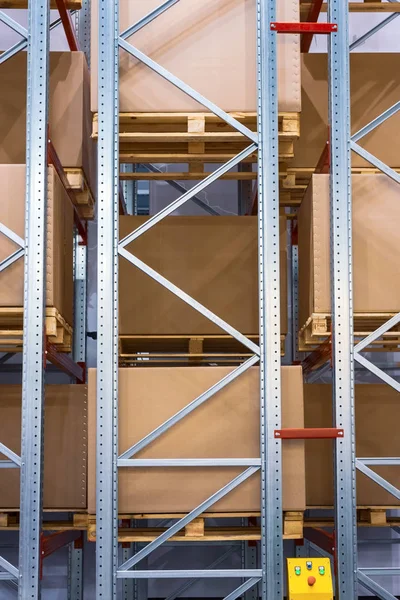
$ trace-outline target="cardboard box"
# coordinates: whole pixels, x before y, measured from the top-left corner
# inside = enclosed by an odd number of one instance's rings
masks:
[[[96,145],[91,137],[90,88],[89,73],[84,54],[80,52],[50,52],[49,120],[50,128],[50,136],[60,160],[64,168],[82,168],[90,186],[92,193],[96,194]],[[2,84],[0,88],[0,164],[20,164],[26,162],[26,115],[27,59],[26,51],[13,57],[0,66],[0,76]]]
[[[165,12],[134,35],[128,41],[194,89],[226,111],[252,112],[257,110],[256,31],[256,0],[184,0]],[[204,110],[202,106],[127,53],[120,50],[120,112],[196,112]],[[301,110],[300,93],[300,54],[299,35],[279,35],[278,40],[278,98],[280,111],[297,112]],[[121,32],[159,6],[159,0],[124,0],[120,5],[120,28]],[[92,112],[98,112],[98,0],[93,0],[92,5],[91,67],[92,85]],[[299,0],[279,0],[277,8],[277,21],[299,21]]]
[[[48,509],[82,510],[86,508],[87,476],[87,385],[47,385],[45,391],[44,463],[44,485],[43,508]],[[21,451],[21,417],[22,389],[21,385],[0,385],[0,406],[3,417],[0,421],[0,439],[6,446],[19,455]],[[20,502],[20,469],[0,469],[0,509],[18,509]]]
[[[400,311],[400,251],[398,243],[398,226],[400,222],[400,192],[398,184],[384,175],[369,175],[352,175],[353,211],[353,279],[354,313],[395,313]],[[299,313],[300,326],[304,325],[312,313],[331,313],[330,280],[330,220],[329,175],[313,175],[300,209],[298,222],[299,240]]]
[[[397,102],[400,96],[400,81],[397,76],[400,66],[400,56],[395,53],[350,53],[351,131],[354,134]],[[301,135],[295,143],[294,158],[290,165],[291,168],[315,168],[328,138],[328,78],[327,54],[308,53],[302,54],[301,63],[302,106],[300,125]],[[400,111],[358,142],[361,146],[395,169],[400,167]],[[372,167],[368,162],[352,151],[352,167]]]
[[[356,456],[361,458],[372,457],[394,457],[399,456],[398,424],[400,416],[399,393],[389,386],[382,384],[356,384],[355,389],[356,440]],[[333,505],[333,440],[328,440],[305,441],[306,453],[306,473],[307,507],[324,507]],[[328,384],[304,384],[305,427],[332,427],[332,387]],[[358,471],[357,476],[357,506],[400,506],[400,501]],[[400,487],[400,469],[395,466],[373,466],[373,470],[398,488]]]
[[[69,325],[73,326],[73,209],[59,178],[53,167],[48,168],[47,228],[46,261],[46,306],[56,308]],[[2,200],[0,204],[0,221],[23,239],[25,235],[25,189],[26,165],[0,165],[0,179],[2,194]],[[23,307],[24,289],[24,259],[19,259],[0,274],[0,307]],[[4,236],[0,234],[0,262],[19,249],[14,243]]]
[[[138,454],[137,458],[248,458],[260,456],[259,368],[252,368],[193,412]],[[175,367],[171,368],[125,368],[119,370],[119,453],[123,452],[229,373],[232,369],[228,367]],[[215,467],[211,468],[119,468],[119,512],[124,513],[164,513],[189,511],[226,484],[245,469]],[[300,440],[285,441],[283,448],[283,510],[303,510],[305,505],[304,442]],[[282,419],[284,427],[303,427],[302,369],[297,367],[282,367]],[[260,511],[260,481],[258,475],[254,475],[211,508],[210,512]],[[89,484],[88,513],[95,513],[96,437],[96,369],[90,369],[89,374]]]
[[[187,217],[168,217],[127,246],[128,250],[238,330],[249,335],[259,333],[258,298],[258,237],[257,217],[222,216],[218,217]],[[121,335],[204,334],[224,334],[222,330],[126,260],[120,257],[119,266],[119,314]],[[281,305],[281,334],[287,333],[287,278],[286,217],[280,218]],[[120,240],[146,221],[148,217],[125,216],[120,218]]]

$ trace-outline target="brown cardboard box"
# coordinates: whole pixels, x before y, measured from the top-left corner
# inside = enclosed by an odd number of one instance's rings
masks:
[[[90,185],[93,194],[96,194],[96,146],[91,137],[90,91],[89,74],[85,57],[82,52],[50,52],[49,124],[50,122],[50,136],[62,164],[66,168],[82,168]],[[13,57],[0,66],[0,77],[2,85],[0,87],[0,164],[18,164],[25,163],[26,149],[26,110],[27,60],[26,53],[22,52]]]
[[[44,488],[43,505],[45,509],[72,509],[82,510],[86,508],[87,464],[87,385],[47,385],[45,393],[44,464]],[[0,405],[2,416],[0,423],[0,439],[6,446],[19,455],[21,451],[21,415],[22,389],[20,385],[0,385]],[[20,469],[0,469],[0,509],[17,509],[20,503],[19,492]]]
[[[194,89],[226,111],[257,111],[256,34],[256,0],[183,0],[161,15],[134,35],[128,41]],[[203,107],[124,51],[120,51],[120,112],[199,112]],[[300,56],[299,35],[279,35],[278,40],[279,73],[278,80],[279,111],[300,111]],[[121,32],[160,5],[159,0],[124,0],[120,5],[120,28]],[[98,112],[98,0],[92,1],[92,70],[92,112]],[[279,0],[277,21],[299,21],[299,0]]]
[[[357,53],[350,53],[351,130],[354,134],[398,101],[400,94],[400,81],[397,76],[400,66],[400,56],[395,53]],[[290,167],[315,168],[321,155],[328,136],[328,109],[327,54],[308,53],[301,56],[302,109],[300,125],[301,133],[300,137],[295,143],[295,152]],[[395,169],[400,166],[400,111],[358,142],[364,148]],[[352,167],[372,167],[369,163],[352,151]]]
[[[56,308],[69,325],[73,325],[73,209],[59,178],[53,167],[48,168],[47,232],[46,259],[46,306]],[[0,184],[1,188],[0,221],[23,239],[25,235],[24,229],[25,211],[25,183],[26,169],[25,165],[0,165]],[[0,307],[22,307],[24,291],[24,261],[20,258],[0,274]],[[0,234],[0,262],[18,249],[17,245],[4,236]]]
[[[139,454],[137,458],[244,458],[259,457],[260,420],[259,395],[259,369],[252,368],[194,411]],[[119,453],[123,452],[229,373],[232,369],[228,367],[175,367],[171,368],[125,368],[119,370]],[[189,511],[226,484],[245,469],[215,467],[211,468],[120,468],[119,473],[119,511],[123,513],[164,513]],[[304,442],[300,440],[284,441],[283,450],[283,510],[303,510],[305,506]],[[283,427],[303,427],[302,367],[282,367],[282,415]],[[211,512],[260,510],[260,479],[254,475],[211,508]],[[96,415],[96,370],[89,370],[89,484],[88,507],[89,513],[95,513],[95,485],[96,463],[95,459]]]
[[[356,456],[360,458],[373,457],[395,457],[400,455],[400,445],[398,433],[398,424],[400,416],[399,393],[389,386],[382,384],[356,384],[355,389],[356,440]],[[307,507],[333,506],[333,444],[331,440],[305,441],[306,451],[306,473]],[[328,384],[304,384],[305,427],[332,427],[332,387]],[[358,472],[357,477],[357,506],[398,506],[400,502],[386,491],[364,475]],[[398,467],[370,467],[398,488],[400,487],[400,471]]]
[[[259,333],[258,301],[258,237],[257,217],[219,216],[168,217],[127,246],[128,250],[241,332],[249,335]],[[222,330],[122,257],[119,262],[120,335],[205,334],[224,334]],[[280,217],[281,305],[281,334],[287,333],[287,274],[286,217]],[[146,221],[148,217],[125,216],[120,218],[120,238],[122,239]]]
[[[398,243],[398,229],[400,222],[400,190],[398,184],[384,175],[369,175],[352,175],[353,209],[353,277],[354,313],[395,313],[400,311],[400,251]],[[331,313],[330,286],[330,224],[329,175],[313,175],[299,212],[299,295],[300,325],[303,326],[312,313]]]

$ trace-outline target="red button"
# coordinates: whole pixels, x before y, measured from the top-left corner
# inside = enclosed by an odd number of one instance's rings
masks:
[[[308,579],[308,584],[309,586],[313,586],[316,582],[316,578],[313,576],[309,576]]]

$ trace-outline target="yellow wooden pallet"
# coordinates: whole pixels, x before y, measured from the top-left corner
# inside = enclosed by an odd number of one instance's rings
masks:
[[[249,145],[251,141],[218,117],[210,113],[120,113],[120,163],[189,163],[191,173],[204,173],[204,163],[221,163],[229,160]],[[286,160],[294,157],[294,143],[300,134],[300,113],[280,113],[278,118],[279,132],[279,158]],[[231,113],[229,114],[253,131],[257,131],[257,114],[253,113]],[[98,113],[93,117],[93,137],[98,138]],[[257,153],[255,152],[247,158],[245,162],[257,162]]]
[[[173,541],[184,542],[245,541],[257,541],[261,539],[260,526],[257,520],[261,513],[204,513],[201,517],[197,518],[169,539]],[[118,542],[132,543],[137,542],[150,542],[166,531],[167,527],[134,527],[119,527]],[[283,516],[283,539],[301,539],[303,535],[303,527],[304,515],[303,511],[284,511]],[[177,520],[187,515],[183,514],[162,514],[152,515],[119,515],[119,519],[129,521],[133,519],[144,519]],[[207,519],[228,519],[237,518],[246,519],[250,516],[251,522],[244,525],[231,526],[217,525],[208,525]],[[96,542],[96,516],[89,516],[88,525],[88,541]]]
[[[23,345],[23,307],[0,307],[0,351],[5,352],[18,352],[22,351]],[[54,307],[46,307],[45,328],[48,341],[55,345],[60,352],[70,352],[72,348],[72,328]]]
[[[327,341],[331,333],[332,317],[330,313],[313,313],[299,332],[299,351],[310,351]],[[397,313],[356,313],[354,316],[354,339],[356,343],[377,329]],[[396,351],[400,345],[400,325],[398,325],[386,333],[382,337],[372,343],[368,348],[369,351]]]
[[[76,204],[78,211],[80,217],[85,220],[90,220],[94,218],[94,209],[95,201],[84,172],[81,168],[65,168],[65,173],[69,184],[74,193],[75,204]]]

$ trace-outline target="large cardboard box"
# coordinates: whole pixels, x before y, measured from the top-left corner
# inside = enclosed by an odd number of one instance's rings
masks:
[[[400,455],[400,445],[397,426],[400,418],[400,394],[389,386],[382,384],[356,384],[355,389],[356,442],[356,456],[360,458],[373,457],[396,457]],[[333,505],[333,440],[306,441],[306,475],[307,507],[324,507]],[[332,427],[332,387],[328,384],[304,384],[305,427]],[[364,475],[357,471],[357,506],[399,506],[400,501]],[[369,467],[396,487],[400,489],[400,469],[395,466]]]
[[[400,251],[398,241],[398,228],[400,221],[400,188],[396,183],[384,175],[369,175],[352,175],[353,267],[354,313],[395,313],[400,311]],[[312,313],[331,313],[330,280],[330,220],[329,175],[313,175],[300,209],[298,222],[299,232],[299,296],[300,326],[304,325]]]
[[[73,209],[59,178],[53,167],[48,167],[47,221],[46,265],[46,306],[56,308],[69,325],[73,325]],[[25,235],[25,185],[26,169],[25,165],[0,165],[0,182],[1,188],[0,221],[23,239]],[[0,273],[0,307],[23,307],[24,291],[24,260],[20,259]],[[14,253],[19,248],[4,235],[0,235],[0,261]]]
[[[182,0],[132,36],[128,41],[194,89],[226,111],[257,111],[256,26],[256,0]],[[120,112],[199,112],[203,107],[126,52],[120,50]],[[278,35],[278,98],[280,111],[300,111],[300,56],[299,35]],[[120,28],[121,32],[159,6],[159,0],[123,0],[120,4]],[[92,5],[92,70],[92,112],[98,112],[98,0],[93,0]],[[299,21],[299,0],[279,0],[277,7],[277,21]]]
[[[168,217],[127,246],[128,250],[238,330],[249,335],[257,335],[259,330],[258,297],[258,237],[257,217],[221,217],[179,216]],[[120,335],[204,334],[224,334],[222,330],[126,260],[120,257],[119,266],[119,331]],[[281,333],[287,333],[287,274],[286,217],[280,217]],[[120,217],[120,235],[121,239],[145,222],[149,217]]]
[[[397,102],[400,96],[400,81],[396,74],[400,67],[400,56],[395,53],[357,53],[350,53],[351,132],[355,133]],[[301,55],[302,110],[300,124],[301,136],[295,143],[294,158],[289,167],[304,168],[315,168],[328,138],[328,75],[327,54],[309,53]],[[400,111],[358,142],[361,146],[395,169],[400,167]],[[352,151],[352,166],[358,168],[372,166]]]
[[[82,510],[86,509],[87,485],[87,385],[47,385],[45,389],[44,465],[43,505],[45,509]],[[2,417],[0,421],[0,441],[20,456],[21,450],[21,417],[22,389],[21,385],[0,385],[0,405]],[[20,502],[20,469],[0,469],[0,509],[18,509]]]
[[[244,458],[259,457],[260,445],[259,368],[252,368],[182,420],[140,453],[136,458]],[[231,371],[230,367],[176,367],[172,368],[127,368],[119,370],[119,453],[123,452],[185,406]],[[119,468],[119,511],[123,513],[164,513],[189,511],[226,484],[245,469],[216,467],[212,468]],[[283,442],[283,510],[303,510],[305,506],[304,442],[299,439]],[[283,427],[303,427],[303,388],[301,367],[282,367],[282,415]],[[260,509],[260,480],[257,473],[209,509],[212,512],[256,511]],[[96,465],[95,456],[96,418],[96,370],[89,370],[89,484],[88,507],[89,513],[95,513],[95,487]]]
[[[91,136],[90,90],[89,73],[85,57],[82,52],[50,52],[49,116],[50,136],[64,168],[82,168],[90,185],[92,193],[96,194],[96,146]],[[26,163],[26,110],[27,76],[27,55],[22,51],[0,66],[0,163],[15,164]]]

